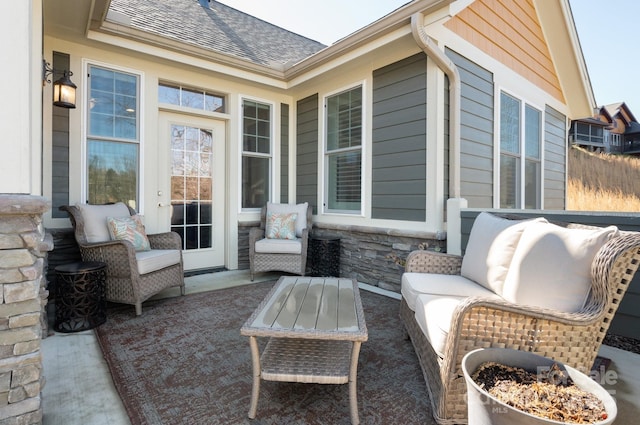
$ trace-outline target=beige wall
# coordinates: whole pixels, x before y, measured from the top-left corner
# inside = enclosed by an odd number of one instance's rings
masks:
[[[42,7],[39,0],[25,0],[21,1],[0,1],[0,35],[3,41],[3,63],[0,69],[3,85],[3,100],[0,104],[0,128],[2,152],[0,156],[0,193],[41,194],[41,97],[42,93],[41,74]]]

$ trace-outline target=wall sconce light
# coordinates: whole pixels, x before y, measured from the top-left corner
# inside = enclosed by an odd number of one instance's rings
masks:
[[[53,105],[71,109],[76,107],[75,103],[76,91],[77,86],[68,78],[74,74],[70,71],[62,70],[63,76],[57,80],[53,82]],[[53,69],[48,62],[43,59],[43,84],[52,82],[47,78],[52,74],[59,71]]]

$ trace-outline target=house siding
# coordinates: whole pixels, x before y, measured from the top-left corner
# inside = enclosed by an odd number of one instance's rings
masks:
[[[58,209],[60,206],[69,204],[69,109],[58,107],[52,107],[52,174],[51,178],[52,192],[51,196],[52,206],[51,214],[53,218],[64,218],[68,216],[67,213]],[[70,69],[70,58],[68,54],[53,52],[53,68],[58,70],[65,69]],[[50,75],[51,81],[54,81],[61,76],[57,73]]]
[[[280,185],[280,202],[285,203],[289,203],[289,198],[288,194],[289,188],[289,104],[280,104],[280,118],[281,122],[280,129],[280,178],[281,176]]]
[[[462,197],[467,199],[469,207],[480,208],[489,208],[493,206],[493,176],[494,152],[493,142],[494,112],[494,91],[493,74],[452,50],[447,49],[446,54],[458,68],[461,82],[460,119],[460,192]]]
[[[372,178],[371,218],[416,221],[425,221],[426,217],[426,96],[426,56],[422,53],[415,55],[373,71]]]
[[[565,164],[567,160],[566,149],[566,117],[562,114],[551,107],[547,106],[545,110],[544,155],[544,209],[552,209],[561,210],[565,208],[566,188],[566,169]]]
[[[318,106],[318,93],[297,101],[297,122],[296,126],[297,144],[296,178],[297,182],[296,189],[296,203],[308,202],[313,208],[313,213],[317,215],[318,184],[318,133],[318,119],[319,115]]]
[[[484,52],[502,63],[535,84],[560,101],[564,103],[564,97],[546,41],[532,0],[519,1],[507,0],[476,0],[450,20],[445,26]]]

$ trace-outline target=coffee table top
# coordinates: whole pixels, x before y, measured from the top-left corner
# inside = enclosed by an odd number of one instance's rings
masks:
[[[245,336],[261,336],[336,340],[367,341],[368,335],[356,279],[339,278],[282,276],[250,317],[241,328],[241,334]]]

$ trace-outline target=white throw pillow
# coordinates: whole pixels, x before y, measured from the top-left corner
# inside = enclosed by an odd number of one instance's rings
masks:
[[[296,234],[297,237],[301,237],[303,229],[307,228],[307,216],[308,202],[303,203],[294,205],[295,204],[287,204],[273,203],[269,202],[267,205],[267,216],[271,213],[280,213],[284,214],[297,213],[295,228]]]
[[[84,231],[87,242],[92,243],[109,241],[111,238],[107,224],[107,217],[126,217],[130,216],[130,212],[128,208],[124,203],[119,202],[114,204],[104,205],[75,204],[82,214],[84,222]]]
[[[591,289],[591,268],[594,257],[600,248],[618,233],[617,227],[611,226],[595,230],[589,229],[569,229],[549,223],[532,223],[524,231],[515,252],[503,289],[503,296],[506,300],[514,303],[530,305],[568,312],[575,312],[583,308]]]
[[[497,294],[502,295],[503,287],[515,249],[525,228],[533,222],[548,222],[544,217],[525,220],[510,220],[483,211],[476,218],[471,230],[461,267],[461,275],[476,282]]]

